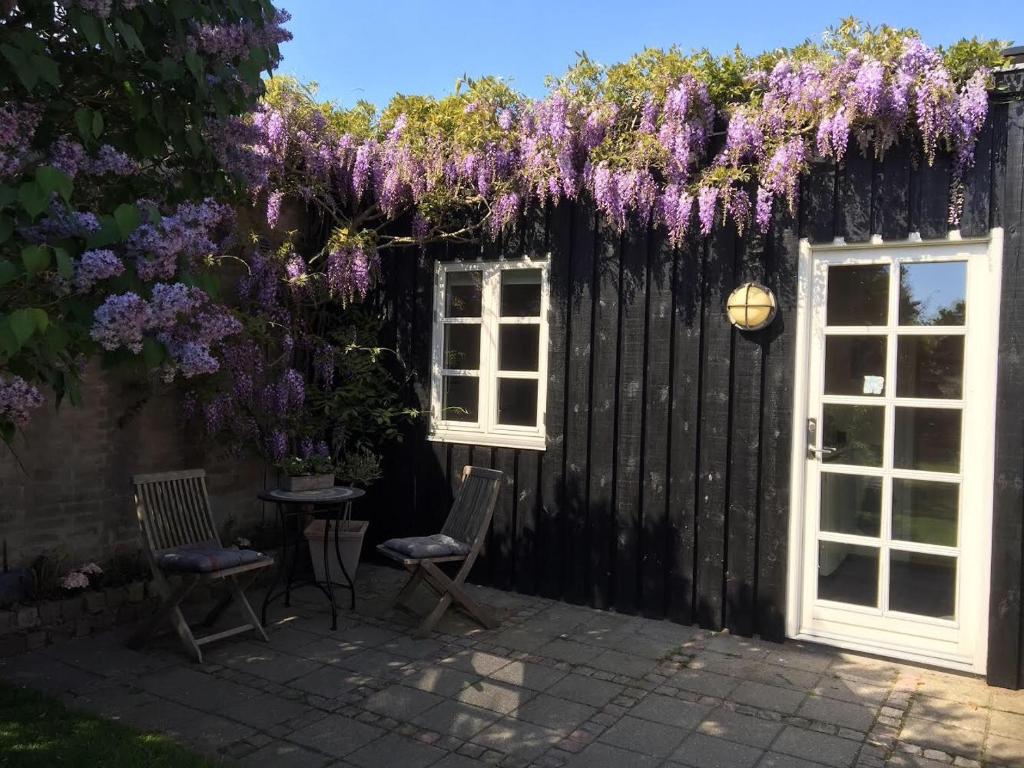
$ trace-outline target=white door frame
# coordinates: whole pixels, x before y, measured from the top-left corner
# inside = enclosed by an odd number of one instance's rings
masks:
[[[800,240],[793,413],[786,630],[787,637],[826,643],[834,646],[977,673],[985,673],[987,657],[989,584],[990,580],[995,407],[1000,287],[1004,230],[995,227],[986,238],[965,239],[954,230],[946,240],[922,241],[918,235],[904,241],[883,242],[877,236],[869,243],[847,245],[840,239],[829,245],[813,245],[806,239]],[[808,416],[812,324],[815,256],[819,255],[882,256],[882,250],[935,249],[948,253],[959,244],[971,250],[971,263],[984,262],[980,269],[968,270],[967,294],[971,328],[980,330],[972,335],[974,350],[965,350],[965,372],[971,364],[984,370],[980,376],[975,366],[970,393],[965,388],[964,399],[973,398],[971,431],[976,439],[961,446],[964,457],[970,453],[975,474],[981,466],[986,475],[976,483],[977,501],[981,516],[972,527],[979,539],[973,542],[976,572],[971,573],[970,587],[977,597],[971,615],[958,615],[959,624],[973,628],[972,658],[956,657],[882,641],[868,642],[806,631],[803,625],[806,563],[804,536],[808,526],[806,426]],[[971,273],[982,278],[971,285]],[[984,255],[978,254],[978,245],[986,246]],[[958,584],[968,583],[958,573]]]

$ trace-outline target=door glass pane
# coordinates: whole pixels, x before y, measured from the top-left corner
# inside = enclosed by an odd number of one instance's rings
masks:
[[[899,336],[897,344],[897,396],[906,397],[959,399],[962,394],[964,351],[964,336]]]
[[[936,555],[890,550],[890,572],[889,605],[890,610],[951,620],[955,618],[956,574],[956,558]]]
[[[528,426],[533,427],[537,426],[537,400],[538,384],[537,380],[498,378],[498,422],[505,425]]]
[[[966,262],[934,262],[918,264],[902,264],[900,269],[899,325],[963,325],[965,321]]]
[[[499,370],[508,371],[538,371],[539,336],[540,326],[535,324],[501,324],[499,332]]]
[[[444,367],[450,369],[478,370],[480,365],[480,324],[445,324],[444,329]]]
[[[827,325],[834,326],[863,325],[886,325],[888,316],[889,270],[888,265],[858,265],[854,266],[829,266],[828,271],[827,312]]]
[[[500,312],[502,317],[536,317],[540,316],[541,296],[541,269],[514,269],[501,271],[501,305]]]
[[[959,484],[949,483],[893,478],[892,518],[892,539],[947,546],[956,546],[958,537]]]
[[[482,289],[482,271],[465,271],[463,272],[448,272],[445,277],[445,317],[481,317]]]
[[[822,472],[821,480],[820,530],[877,537],[880,535],[881,497],[882,478]]]
[[[823,460],[835,463],[870,466],[881,466],[883,438],[884,410],[882,406],[826,404],[823,408],[823,439],[822,446],[836,449],[834,453],[823,456]]]
[[[818,598],[822,599],[868,606],[878,606],[878,563],[879,551],[874,548],[834,542],[822,541],[819,543],[818,562]]]
[[[461,421],[474,423],[478,421],[479,381],[477,377],[461,376],[444,376],[443,381],[443,391],[442,404],[443,408],[442,419],[450,421]]]
[[[951,409],[896,407],[895,413],[894,466],[898,468],[948,472],[958,472],[960,467],[961,421],[961,411]]]
[[[825,367],[825,393],[840,395],[884,395],[884,378],[886,370],[886,337],[828,336],[826,342]]]

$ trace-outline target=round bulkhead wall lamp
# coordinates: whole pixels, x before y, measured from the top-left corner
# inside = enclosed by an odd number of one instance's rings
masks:
[[[747,282],[736,288],[729,296],[726,303],[726,313],[731,323],[740,330],[749,331],[754,331],[762,329],[769,325],[776,315],[777,307],[775,296],[770,289],[756,282]]]

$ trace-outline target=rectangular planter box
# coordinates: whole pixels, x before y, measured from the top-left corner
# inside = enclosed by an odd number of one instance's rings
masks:
[[[281,489],[287,491],[296,491],[294,492],[317,490],[334,487],[335,481],[334,474],[321,474],[319,475],[293,476],[283,475],[281,479]]]
[[[344,577],[338,559],[334,541],[335,533],[334,526],[340,526],[338,533],[339,548],[341,552],[342,561],[349,576],[354,582],[360,558],[361,549],[369,521],[343,520],[332,522],[327,541],[327,559],[330,570],[331,581],[336,584],[344,584]],[[325,582],[324,554],[323,550],[325,531],[325,520],[315,520],[306,527],[304,532],[308,542],[316,580]]]

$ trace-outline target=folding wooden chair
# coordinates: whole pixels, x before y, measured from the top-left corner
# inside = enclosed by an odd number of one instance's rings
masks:
[[[454,601],[486,628],[496,628],[500,623],[494,615],[470,596],[464,588],[465,581],[483,545],[494,511],[504,474],[500,471],[466,465],[463,471],[461,486],[440,534],[468,545],[467,553],[422,557],[411,557],[389,547],[387,542],[378,546],[378,551],[403,565],[412,575],[394,599],[393,605],[407,601],[420,583],[427,584],[439,597],[438,603],[423,620],[418,629],[420,635],[428,635]],[[462,562],[454,578],[450,578],[439,568],[439,564]]]
[[[166,619],[170,618],[182,641],[201,664],[202,660],[201,646],[253,629],[265,642],[269,639],[245,595],[243,586],[260,571],[273,565],[273,558],[251,550],[226,549],[221,544],[211,512],[205,481],[206,472],[200,469],[165,473],[137,475],[133,477],[137,512],[154,581],[162,598],[160,608],[129,640],[129,647],[140,647]],[[233,601],[247,621],[241,625],[200,637],[194,635],[180,609],[181,603],[198,585],[211,582],[223,584],[228,591],[203,620],[202,626],[211,626]],[[181,578],[179,586],[173,587],[168,579],[170,573]]]

